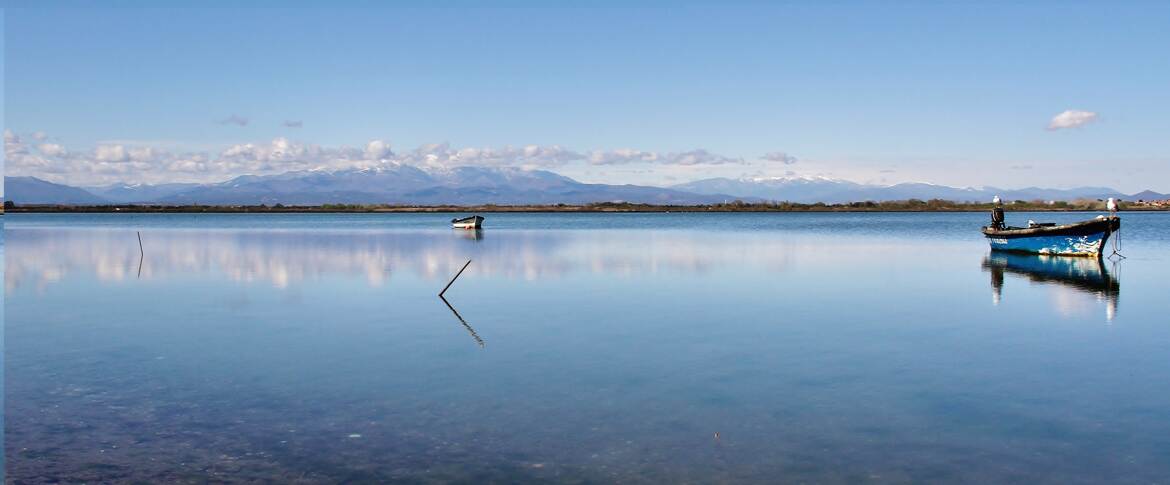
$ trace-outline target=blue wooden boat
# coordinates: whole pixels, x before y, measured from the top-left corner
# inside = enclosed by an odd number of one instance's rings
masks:
[[[1120,218],[1115,215],[1099,216],[1095,219],[1064,225],[1030,223],[1028,227],[1016,227],[1004,226],[1002,222],[1002,209],[996,209],[1000,211],[998,222],[994,215],[992,224],[981,229],[989,242],[992,250],[1052,255],[1101,257],[1108,237],[1120,229]]]

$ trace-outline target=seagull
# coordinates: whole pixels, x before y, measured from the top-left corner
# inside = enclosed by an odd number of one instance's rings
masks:
[[[1107,201],[1107,209],[1111,212],[1115,212],[1118,210],[1118,206],[1116,201],[1114,198],[1110,197]]]
[[[1001,204],[1001,200],[1000,196],[996,195],[995,197],[994,195],[993,202],[994,204],[999,205]]]

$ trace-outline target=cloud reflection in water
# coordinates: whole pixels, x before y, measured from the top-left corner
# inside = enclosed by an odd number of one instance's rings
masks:
[[[645,231],[508,230],[477,234],[465,231],[391,231],[155,230],[142,232],[146,258],[141,262],[135,230],[106,228],[66,229],[21,228],[10,233],[9,251],[18,257],[9,258],[5,280],[7,291],[29,284],[41,288],[66,278],[88,275],[105,282],[139,279],[166,279],[192,273],[219,273],[239,282],[266,282],[278,288],[331,275],[360,277],[371,287],[383,286],[396,274],[408,273],[427,280],[447,279],[469,258],[474,259],[476,274],[524,280],[559,277],[576,272],[623,275],[672,271],[702,273],[717,267],[748,265],[782,270],[790,264],[793,243],[774,238],[746,237],[732,233]]]

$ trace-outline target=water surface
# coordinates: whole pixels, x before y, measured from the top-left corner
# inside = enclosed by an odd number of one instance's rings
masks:
[[[9,481],[24,483],[261,481],[314,483],[396,481],[712,482],[773,481],[1161,482],[1170,476],[1170,341],[1164,276],[1170,268],[1170,214],[1123,214],[1122,263],[990,255],[978,231],[985,214],[490,214],[482,233],[451,231],[445,214],[318,215],[5,215],[6,455]],[[1072,221],[1096,214],[1011,214],[1009,218]],[[441,301],[435,295],[469,258],[472,263]]]

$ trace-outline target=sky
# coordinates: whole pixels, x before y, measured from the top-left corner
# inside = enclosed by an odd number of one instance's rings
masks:
[[[1170,188],[1170,2],[934,2],[558,3],[556,7],[521,2],[421,4],[273,7],[139,8],[131,1],[100,9],[90,2],[15,3],[3,11],[5,172],[81,186],[118,182],[219,181],[241,174],[371,166],[380,163],[511,166],[547,169],[587,182],[670,185],[708,177],[829,177],[869,183],[928,182],[955,186],[1044,187],[1107,186],[1130,192]]]

